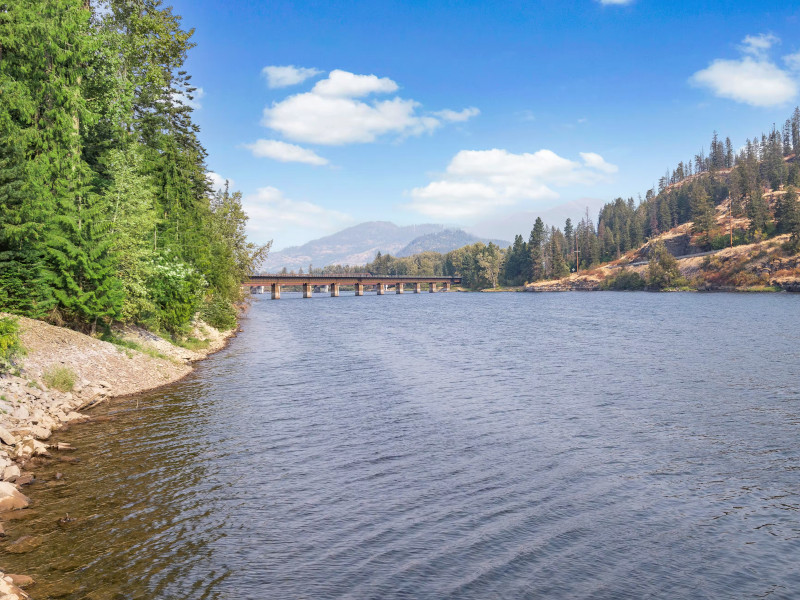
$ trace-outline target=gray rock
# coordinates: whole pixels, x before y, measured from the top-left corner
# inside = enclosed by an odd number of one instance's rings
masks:
[[[29,499],[17,490],[13,484],[8,482],[0,482],[0,511],[5,511],[26,508],[29,504]]]
[[[6,466],[3,472],[2,479],[5,481],[14,481],[21,476],[20,468],[16,465]]]
[[[31,427],[31,432],[33,436],[37,439],[42,440],[46,440],[50,438],[51,434],[51,430],[48,428],[36,425]]]
[[[7,445],[13,446],[16,442],[16,438],[2,426],[0,426],[0,441]]]
[[[14,410],[12,414],[15,418],[22,419],[28,419],[30,415],[29,411],[27,407],[23,405],[18,405]]]

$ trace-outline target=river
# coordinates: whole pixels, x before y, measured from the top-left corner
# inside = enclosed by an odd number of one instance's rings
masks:
[[[77,447],[69,462],[51,461],[36,470],[40,481],[26,490],[35,503],[24,519],[5,523],[8,534],[40,536],[41,546],[26,554],[0,556],[6,571],[32,574],[39,582],[31,591],[36,598],[111,599],[546,598],[798,598],[800,587],[800,295],[596,293],[534,294],[425,294],[303,299],[287,293],[281,301],[257,300],[244,318],[239,336],[179,384],[95,409],[98,420],[54,435]]]

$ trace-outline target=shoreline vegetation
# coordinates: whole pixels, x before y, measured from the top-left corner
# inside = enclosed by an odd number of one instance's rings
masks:
[[[7,538],[2,523],[9,518],[19,518],[18,510],[29,508],[31,502],[24,493],[25,487],[37,484],[36,469],[44,462],[68,453],[72,449],[67,443],[48,444],[53,431],[91,420],[83,411],[115,398],[137,394],[174,383],[190,373],[194,363],[224,348],[237,329],[222,332],[199,320],[195,321],[189,336],[178,345],[138,327],[120,325],[114,329],[113,341],[106,341],[69,329],[48,324],[42,321],[0,313],[0,323],[17,322],[20,348],[13,363],[13,373],[0,374],[0,532],[4,551],[20,553],[37,547],[39,541],[28,536],[15,539]],[[0,564],[0,600],[29,597],[22,589],[35,584],[29,576],[4,574]]]

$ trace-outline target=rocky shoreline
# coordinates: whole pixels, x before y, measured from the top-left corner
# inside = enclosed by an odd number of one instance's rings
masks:
[[[115,344],[35,320],[19,317],[22,343],[27,350],[18,375],[0,376],[0,541],[5,552],[24,552],[35,547],[35,540],[8,540],[2,522],[17,515],[11,512],[28,508],[30,502],[23,489],[36,481],[35,462],[72,449],[68,444],[48,444],[52,432],[71,424],[89,420],[89,416],[81,412],[109,399],[148,391],[177,381],[192,371],[192,364],[223,348],[236,330],[223,333],[201,322],[196,323],[190,337],[193,349],[181,347],[139,328],[121,328],[114,331]],[[30,596],[22,589],[34,584],[30,577],[4,573],[0,564],[0,600],[22,600]],[[69,391],[48,386],[55,368],[69,374],[72,379]]]

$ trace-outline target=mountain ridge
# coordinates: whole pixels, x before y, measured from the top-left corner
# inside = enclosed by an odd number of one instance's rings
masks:
[[[268,272],[285,268],[291,270],[306,269],[310,264],[317,268],[337,264],[362,265],[370,262],[378,251],[385,254],[396,254],[417,238],[445,230],[445,226],[440,224],[424,224],[400,226],[388,221],[368,221],[350,227],[299,246],[290,247],[270,254],[261,269]]]

